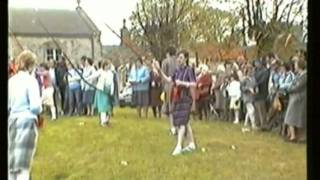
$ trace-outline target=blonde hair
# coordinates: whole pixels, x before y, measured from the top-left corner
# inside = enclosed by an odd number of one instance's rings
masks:
[[[36,64],[36,55],[32,52],[29,50],[25,50],[19,54],[16,61],[17,65],[17,70],[20,71],[24,71],[28,70],[28,69]]]

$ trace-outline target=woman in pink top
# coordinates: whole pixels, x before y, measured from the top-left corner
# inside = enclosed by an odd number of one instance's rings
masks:
[[[56,107],[55,109],[53,94],[54,96],[54,89],[51,78],[50,77],[49,68],[47,64],[41,64],[41,70],[37,72],[37,76],[38,75],[41,77],[43,86],[42,87],[42,103],[44,106],[48,106],[50,107],[52,120],[56,120]]]

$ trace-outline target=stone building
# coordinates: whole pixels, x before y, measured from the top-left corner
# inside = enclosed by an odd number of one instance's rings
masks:
[[[16,57],[21,51],[19,44],[25,49],[28,49],[36,53],[40,61],[46,61],[50,59],[59,60],[63,52],[73,61],[79,61],[82,55],[90,57],[97,61],[102,59],[102,45],[100,40],[101,32],[82,8],[79,5],[75,10],[47,9],[40,9],[36,11],[32,9],[14,8],[9,8],[9,37],[8,41],[9,53],[8,51],[10,57]],[[41,25],[42,24],[50,33],[55,40],[60,44],[61,48],[57,47],[50,36]]]
[[[109,59],[112,61],[115,66],[119,66],[126,63],[130,62],[135,59],[137,55],[133,52],[135,51],[139,51],[136,49],[132,50],[132,48],[136,48],[134,44],[131,41],[130,37],[130,33],[127,27],[126,26],[126,21],[124,18],[123,22],[123,26],[120,30],[120,45],[109,45],[103,46],[103,50],[104,58]],[[127,46],[129,45],[130,47]]]

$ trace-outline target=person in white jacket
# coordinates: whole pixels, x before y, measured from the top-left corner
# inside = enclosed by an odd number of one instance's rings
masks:
[[[96,86],[96,90],[94,102],[94,107],[98,108],[97,109],[100,114],[100,120],[101,126],[105,127],[105,126],[109,125],[109,120],[111,115],[112,105],[112,98],[111,98],[114,94],[114,75],[108,62],[104,62],[96,73],[90,77],[86,78],[89,79],[94,79],[98,78],[98,81]]]
[[[241,91],[240,87],[240,83],[238,79],[237,75],[232,75],[231,78],[230,83],[226,88],[227,91],[230,98],[230,104],[229,108],[234,111],[234,118],[235,116],[234,124],[238,124],[239,122],[240,104]]]

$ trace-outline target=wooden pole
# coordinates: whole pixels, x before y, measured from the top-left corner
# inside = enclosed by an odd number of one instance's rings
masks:
[[[136,45],[133,45],[133,42],[127,39],[128,38],[124,38],[122,39],[124,44],[135,54],[138,56],[145,56],[149,58],[150,58],[149,54],[147,53]],[[121,39],[121,36],[117,33],[106,23],[105,24],[109,30],[119,38]],[[141,52],[142,50],[142,54]]]

